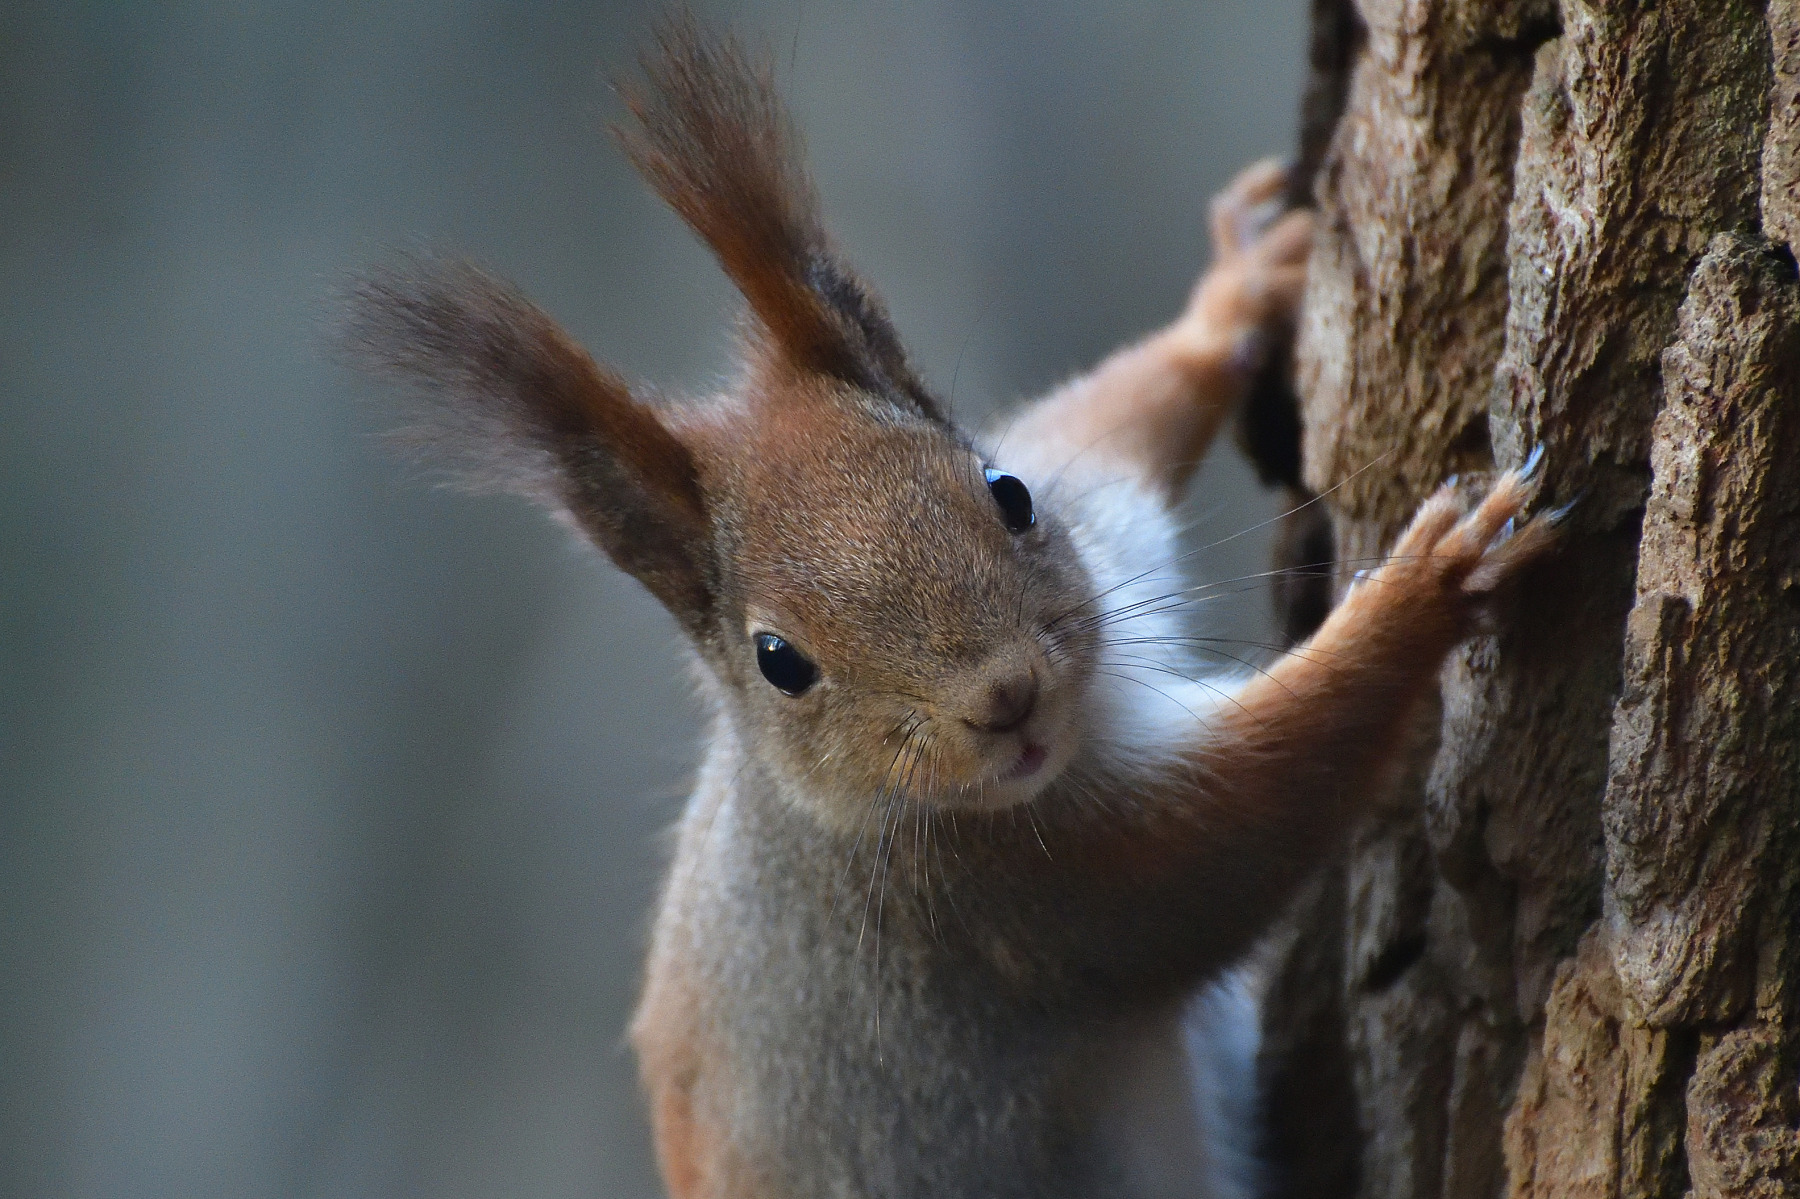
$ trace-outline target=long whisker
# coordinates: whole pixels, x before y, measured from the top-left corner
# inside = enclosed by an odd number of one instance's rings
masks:
[[[1114,678],[1135,683],[1154,692],[1183,710],[1203,728],[1209,727],[1208,722],[1189,707],[1160,688],[1134,675],[1119,673],[1115,670],[1102,669],[1098,672]],[[1221,699],[1231,703],[1248,717],[1261,725],[1267,723],[1247,708],[1228,691],[1221,689],[1202,678],[1189,678],[1177,675],[1185,681],[1205,687],[1219,695]],[[1113,664],[1121,670],[1133,669],[1129,664]]]
[[[1091,631],[1134,619],[1147,619],[1200,604],[1218,601],[1259,589],[1278,577],[1313,577],[1300,570],[1284,569],[1257,576],[1247,576],[1244,586],[1227,586],[1239,580],[1225,580],[1197,585],[1148,597],[1117,609],[1105,610],[1091,615],[1069,625],[1070,629],[1080,632]]]
[[[1293,515],[1319,502],[1356,479],[1363,473],[1383,463],[1395,453],[1395,449],[1388,449],[1326,490],[1276,516],[1247,527],[1207,545],[1202,549],[1212,549]]]
[[[867,930],[869,913],[873,900],[879,867],[884,855],[888,839],[888,827],[901,791],[901,784],[897,775],[886,781],[876,800],[882,808],[869,885],[865,897],[865,905],[856,948],[861,949]],[[909,730],[895,759],[896,763],[904,761],[909,757],[918,725]]]
[[[888,858],[884,848],[887,836],[886,831],[890,815],[895,816],[895,826],[897,834],[897,814],[894,810],[899,798],[897,793],[889,802],[882,823],[882,836],[878,840],[871,872],[869,895],[865,902],[863,924],[858,937],[859,951],[867,929],[869,905],[878,888],[885,899],[885,864]],[[881,1041],[881,1007],[880,908],[877,906],[876,933],[874,960],[873,1013],[876,1054],[878,1063],[883,1060]]]
[[[1237,594],[1242,590],[1221,593],[1220,589],[1234,585],[1283,578],[1333,577],[1337,568],[1354,566],[1364,563],[1378,564],[1394,559],[1372,556],[1367,558],[1344,560],[1332,563],[1316,563],[1277,568],[1226,579],[1212,580],[1191,585],[1113,609],[1108,609],[1077,621],[1075,627],[1083,627],[1090,622],[1115,619],[1132,614],[1138,609],[1180,596],[1212,593]],[[1123,587],[1142,579],[1142,575],[1103,591],[1052,619],[1050,628],[1087,604],[1095,603]]]
[[[1078,611],[1089,604],[1097,602],[1106,595],[1185,561],[1190,558],[1287,518],[1327,498],[1356,479],[1363,473],[1378,466],[1395,452],[1391,450],[1378,456],[1324,491],[1269,518],[1202,546],[1184,552],[1164,562],[1151,567],[1076,605],[1070,611]],[[1052,625],[1064,618],[1068,613],[1063,613],[1052,619]],[[1098,443],[1098,438],[1087,449]]]
[[[1347,656],[1339,652],[1305,644],[1294,646],[1237,638],[1228,638],[1190,634],[1169,634],[1122,638],[1111,638],[1105,643],[1109,646],[1122,646],[1138,644],[1173,644],[1199,648],[1215,644],[1238,645],[1264,650],[1274,655],[1295,654],[1334,657]]]
[[[881,915],[885,900],[885,871],[892,842],[888,830],[891,821],[897,837],[900,808],[903,802],[904,776],[895,779],[892,788],[884,782],[885,802],[872,863],[870,880],[856,945],[860,952],[867,931],[870,906],[878,888],[881,893],[882,904],[876,908],[876,935],[874,959],[873,1013],[877,1060],[882,1060],[881,1037],[881,976],[880,937]],[[915,724],[909,730],[901,748],[901,754],[910,757],[916,734],[921,725]],[[896,761],[905,760],[897,755]]]
[[[869,819],[881,802],[890,780],[908,741],[911,737],[915,721],[924,721],[924,717],[915,712],[909,712],[908,716],[882,739],[884,743],[905,728],[907,732],[884,773],[881,787],[872,795],[859,826],[857,836],[846,859],[845,865],[834,886],[827,919],[828,924],[833,920],[843,884],[847,879],[860,850]]]
[[[1356,471],[1325,491],[1270,518],[1211,543],[1188,550],[1149,568],[1100,593],[1087,602],[1094,602],[1115,590],[1129,585],[1249,533],[1291,516],[1324,499],[1348,484],[1365,471],[1374,467],[1391,455],[1391,450]]]
[[[1152,647],[1175,646],[1187,652],[1238,663],[1259,674],[1267,674],[1267,665],[1232,654],[1216,647],[1221,644],[1236,644],[1264,651],[1270,661],[1287,656],[1297,657],[1328,671],[1340,670],[1339,663],[1326,660],[1346,658],[1346,654],[1303,644],[1292,648],[1269,643],[1174,635],[1127,638],[1107,641],[1106,650],[1113,651],[1138,646]]]
[[[1063,786],[1091,804],[1104,814],[1115,817],[1120,814],[1114,806],[1113,801],[1097,792],[1075,773],[1069,772],[1062,781]]]
[[[1197,647],[1195,652],[1206,653],[1233,662],[1258,675],[1279,683],[1267,668],[1244,658],[1217,649]],[[1190,676],[1170,665],[1145,656],[1131,655],[1131,663],[1173,674],[1191,682],[1202,683],[1206,680],[1196,676]],[[1117,645],[1109,645],[1108,649],[1115,649]],[[1112,665],[1123,665],[1115,661]]]
[[[1259,674],[1267,674],[1267,668],[1263,664],[1229,652],[1219,647],[1227,645],[1239,645],[1263,650],[1272,658],[1278,658],[1289,652],[1298,654],[1308,661],[1315,661],[1308,655],[1315,652],[1329,656],[1338,656],[1332,651],[1321,650],[1315,651],[1305,645],[1291,649],[1268,643],[1194,635],[1172,634],[1107,639],[1102,650],[1108,652],[1132,646],[1176,646],[1191,653],[1200,654],[1236,663]]]
[[[881,789],[876,796],[875,802],[881,806],[882,812],[871,870],[870,884],[866,894],[862,924],[859,929],[857,945],[860,950],[867,931],[869,912],[881,863],[891,845],[889,826],[892,821],[896,836],[899,829],[895,811],[903,801],[907,775],[910,771],[919,731],[926,723],[921,720],[911,725],[890,767]]]
[[[1166,664],[1135,656],[1125,661],[1106,660],[1105,665],[1122,669],[1146,669],[1171,676],[1193,684],[1207,687],[1226,697],[1229,693],[1218,687],[1203,676],[1189,674]],[[1256,667],[1251,668],[1293,696],[1293,691],[1267,670]],[[1238,658],[1241,664],[1250,666]]]
[[[1054,860],[1040,830],[1034,811],[1035,802],[1027,802],[1018,806],[1024,807],[1027,820],[1034,835],[1047,860]]]
[[[896,790],[894,801],[897,805],[893,835],[889,837],[886,855],[881,859],[876,910],[876,924],[874,949],[875,965],[875,1006],[874,1017],[877,1060],[882,1060],[880,1019],[882,994],[881,985],[881,938],[885,908],[886,885],[895,845],[900,831],[900,823],[910,806],[907,793],[911,786],[912,778],[925,743],[921,739]]]

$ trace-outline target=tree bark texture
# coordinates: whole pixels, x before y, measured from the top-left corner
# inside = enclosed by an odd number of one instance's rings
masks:
[[[1544,505],[1577,501],[1563,552],[1532,574],[1496,626],[1455,655],[1421,727],[1415,766],[1339,868],[1316,883],[1272,957],[1265,1072],[1279,1182],[1288,1196],[1800,1196],[1800,291],[1792,248],[1800,232],[1800,0],[1596,3],[1579,0],[1320,0],[1350,32],[1348,81],[1314,185],[1320,228],[1297,346],[1303,485],[1331,510],[1340,582],[1383,551],[1423,498],[1453,474],[1467,487],[1545,447]],[[1319,1084],[1285,1115],[1281,1100],[1309,1076]]]

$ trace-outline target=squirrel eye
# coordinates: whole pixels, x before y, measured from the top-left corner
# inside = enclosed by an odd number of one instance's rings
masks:
[[[1035,514],[1030,493],[1025,484],[1015,476],[990,468],[983,471],[990,493],[1000,508],[1007,528],[1014,534],[1023,533],[1035,523]]]
[[[755,636],[757,663],[764,677],[779,690],[790,696],[797,696],[810,688],[817,678],[817,667],[784,639],[772,634],[762,633]]]

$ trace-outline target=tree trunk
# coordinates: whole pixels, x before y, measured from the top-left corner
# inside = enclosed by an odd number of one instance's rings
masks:
[[[1454,473],[1468,485],[1545,447],[1545,505],[1578,500],[1564,552],[1531,576],[1495,631],[1468,644],[1446,669],[1410,775],[1343,862],[1302,900],[1272,958],[1264,1071],[1280,1190],[1291,1196],[1800,1196],[1800,533],[1800,292],[1791,245],[1800,232],[1800,0],[1601,3],[1562,0],[1318,0],[1314,73],[1348,63],[1347,85],[1322,77],[1306,117],[1333,130],[1314,181],[1321,225],[1297,349],[1302,481],[1331,511],[1340,581],[1383,550],[1426,494]]]

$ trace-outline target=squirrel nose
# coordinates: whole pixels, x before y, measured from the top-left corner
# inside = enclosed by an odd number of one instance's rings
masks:
[[[1035,672],[1028,669],[990,682],[979,694],[975,712],[965,718],[965,722],[979,731],[990,733],[1004,733],[1017,728],[1027,720],[1035,709],[1039,694],[1039,685]]]

